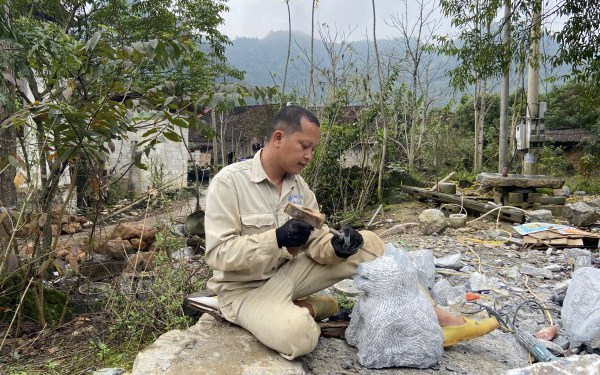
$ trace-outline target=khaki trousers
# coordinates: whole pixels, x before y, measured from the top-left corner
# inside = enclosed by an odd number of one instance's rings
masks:
[[[261,287],[241,292],[236,291],[225,294],[224,299],[231,302],[221,307],[221,312],[229,321],[246,329],[265,345],[279,352],[289,360],[311,352],[316,347],[321,330],[307,309],[295,305],[292,301],[311,295],[355,274],[358,265],[363,262],[374,260],[374,256],[360,249],[356,254],[335,265],[321,265],[302,253],[286,263]],[[364,241],[363,247],[375,254],[383,255],[384,243],[378,236],[369,231],[361,231]]]

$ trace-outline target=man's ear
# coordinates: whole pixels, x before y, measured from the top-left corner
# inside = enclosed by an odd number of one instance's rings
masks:
[[[273,134],[272,138],[270,139],[276,144],[277,144],[283,139],[284,135],[283,131],[281,130],[276,130]]]

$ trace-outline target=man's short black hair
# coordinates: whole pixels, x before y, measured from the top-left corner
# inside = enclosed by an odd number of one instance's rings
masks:
[[[287,135],[288,135],[301,130],[301,121],[303,118],[314,124],[318,127],[320,127],[320,123],[317,117],[311,112],[303,107],[290,105],[285,107],[278,112],[272,120],[270,136],[272,136],[276,130],[282,130]]]

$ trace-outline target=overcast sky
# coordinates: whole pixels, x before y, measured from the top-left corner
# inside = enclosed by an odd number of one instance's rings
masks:
[[[272,31],[288,30],[288,18],[285,0],[228,0],[229,12],[224,14],[225,22],[219,29],[232,39],[240,37],[251,37],[262,38]],[[319,0],[315,15],[315,25],[327,24],[333,32],[337,30],[344,33],[349,41],[364,40],[368,36],[372,40],[372,9],[371,0]],[[398,30],[390,25],[390,20],[393,15],[401,15],[405,13],[405,2],[400,0],[375,0],[377,19],[377,39],[390,38],[398,35]],[[311,0],[289,0],[292,19],[292,30],[301,31],[310,35],[311,29]],[[432,18],[441,23],[436,34],[445,34],[451,31],[448,21],[441,14],[438,0],[430,0],[427,9],[435,9]],[[407,0],[408,8],[409,22],[414,22],[418,13],[417,0]],[[562,28],[562,22],[546,20],[544,25],[554,30]],[[315,26],[315,36],[318,37],[318,32]],[[551,5],[557,0],[550,0]],[[422,1],[428,4],[428,0]]]
[[[285,0],[228,0],[230,11],[224,15],[225,23],[220,29],[232,39],[240,37],[250,37],[263,38],[271,31],[288,30],[288,18]],[[366,33],[372,40],[372,5],[370,0],[319,0],[315,15],[315,25],[327,23],[332,30],[335,28],[349,36],[349,40],[366,40]],[[404,2],[397,0],[379,0],[375,2],[377,17],[377,38],[388,38],[398,35],[398,30],[388,24],[391,15],[404,13]],[[311,28],[311,0],[290,0],[290,7],[292,19],[292,29],[310,34]],[[416,17],[416,9],[408,9],[409,15]],[[441,15],[436,11],[436,19],[442,19]],[[409,6],[417,2],[408,0]],[[432,0],[436,4],[438,0]],[[315,35],[318,35],[315,27]]]

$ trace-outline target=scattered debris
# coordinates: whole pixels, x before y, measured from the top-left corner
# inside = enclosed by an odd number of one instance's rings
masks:
[[[531,247],[552,246],[552,247],[585,246],[597,248],[600,235],[575,228],[563,225],[547,223],[527,223],[513,227],[516,232],[522,236],[522,243]]]

